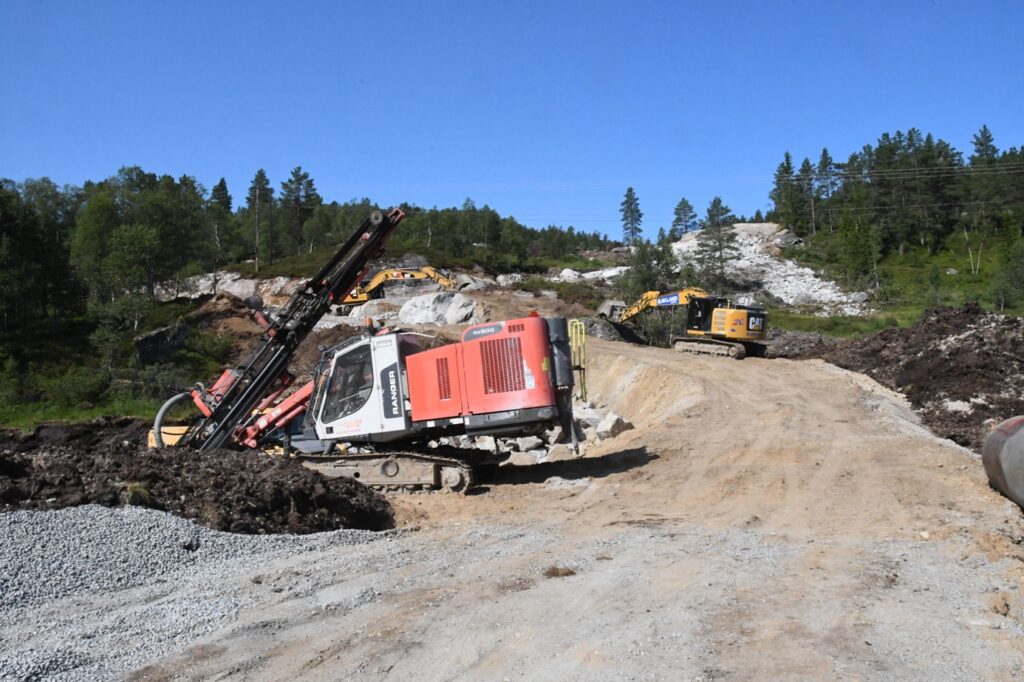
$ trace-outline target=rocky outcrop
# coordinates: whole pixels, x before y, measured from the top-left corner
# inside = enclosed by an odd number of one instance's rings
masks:
[[[404,303],[399,311],[398,318],[401,323],[413,324],[454,325],[472,321],[476,306],[472,299],[462,294],[453,292],[441,292],[414,297]]]

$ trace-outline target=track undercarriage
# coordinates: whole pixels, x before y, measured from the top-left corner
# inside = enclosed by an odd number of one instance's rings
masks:
[[[701,336],[678,336],[672,338],[671,347],[677,351],[698,354],[731,357],[739,360],[749,355],[753,357],[765,357],[765,348],[762,344],[737,342]]]
[[[389,492],[414,492],[441,491],[465,494],[478,483],[483,473],[497,466],[500,460],[493,452],[455,448],[438,448],[422,450],[386,450],[364,453],[348,453],[337,455],[302,455],[295,457],[304,465],[329,477],[350,477],[374,489]]]

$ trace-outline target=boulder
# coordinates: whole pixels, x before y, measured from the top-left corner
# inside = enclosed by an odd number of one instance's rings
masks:
[[[609,412],[601,421],[596,428],[596,434],[599,439],[603,440],[616,437],[623,432],[634,428],[630,422],[613,412]]]
[[[576,457],[571,446],[567,444],[555,444],[549,448],[547,452],[546,461],[561,461],[575,459]]]
[[[383,319],[390,319],[398,317],[401,306],[395,302],[383,299],[371,300],[360,306],[354,306],[349,316],[361,318],[370,317],[376,320]]]
[[[189,328],[178,321],[171,325],[146,333],[135,338],[134,343],[140,364],[147,365],[165,362],[171,354],[184,347],[189,335]]]
[[[475,291],[487,289],[495,285],[495,280],[482,275],[469,275],[464,273],[460,273],[453,278],[459,291]]]
[[[600,411],[589,405],[576,405],[573,409],[574,416],[582,428],[593,427],[597,427],[601,422],[604,416]]]
[[[430,324],[439,325],[464,323],[470,321],[475,310],[475,302],[470,298],[459,293],[449,292],[440,292],[415,297],[406,302],[399,311],[398,318],[401,323],[408,324]]]
[[[524,452],[538,448],[543,445],[543,441],[539,438],[535,436],[527,436],[515,440],[519,451]]]
[[[481,436],[474,439],[474,444],[477,449],[484,450],[492,452],[495,451],[496,445],[496,439],[492,436]]]
[[[581,274],[579,272],[569,268],[564,268],[555,279],[564,282],[572,282],[577,281],[581,278]]]
[[[522,274],[518,273],[511,273],[509,274],[502,274],[497,276],[496,281],[499,286],[506,288],[518,283],[522,282],[524,278]]]
[[[519,466],[532,466],[542,461],[544,461],[547,455],[547,450],[543,449],[535,449],[530,451],[520,452],[514,452],[501,464]]]

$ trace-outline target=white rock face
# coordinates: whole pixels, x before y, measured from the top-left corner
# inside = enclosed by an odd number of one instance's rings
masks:
[[[520,282],[524,279],[523,275],[519,273],[513,273],[509,274],[502,274],[497,276],[496,280],[498,285],[506,288]]]
[[[360,327],[363,325],[363,321],[354,317],[340,316],[332,314],[325,314],[314,326],[314,331],[318,331],[326,329],[330,329],[341,326]]]
[[[557,276],[550,278],[554,281],[564,282],[585,281],[611,280],[619,276],[629,270],[629,266],[617,266],[609,268],[582,273],[568,268],[564,269]]]
[[[225,292],[242,299],[257,296],[263,299],[266,304],[271,306],[284,304],[296,288],[305,282],[303,278],[287,277],[278,277],[266,279],[258,279],[244,276],[236,272],[221,271],[216,273],[208,273],[189,278],[175,287],[174,283],[164,283],[156,286],[156,296],[159,301],[168,301],[177,297],[194,298],[214,293]],[[216,291],[213,289],[216,278]]]
[[[475,302],[470,298],[460,293],[448,292],[440,292],[414,297],[407,301],[401,308],[398,314],[399,321],[405,324],[425,324],[444,325],[460,324],[470,321],[475,311]]]
[[[761,284],[764,290],[790,305],[809,305],[817,307],[820,315],[864,315],[870,311],[865,304],[867,295],[862,292],[847,293],[841,290],[834,282],[820,278],[815,272],[792,261],[778,256],[775,241],[781,229],[776,223],[740,223],[733,226],[740,251],[740,257],[732,263],[730,275],[738,280]],[[673,250],[684,263],[692,262],[697,242],[697,234],[692,232],[683,236],[681,240],[673,245]],[[742,297],[737,297],[737,301],[742,303]]]

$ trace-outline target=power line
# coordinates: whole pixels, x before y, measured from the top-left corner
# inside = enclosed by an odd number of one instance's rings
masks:
[[[943,177],[963,176],[1004,175],[1024,173],[1024,163],[1014,163],[998,166],[974,167],[970,166],[958,167],[954,166],[944,167],[934,167],[915,169],[899,169],[877,170],[866,169],[861,171],[826,173],[823,179],[830,180],[854,180],[871,181],[881,179],[927,179]],[[803,180],[795,176],[784,180],[784,184],[804,184]]]

